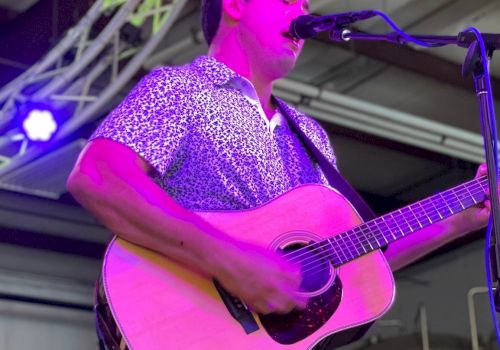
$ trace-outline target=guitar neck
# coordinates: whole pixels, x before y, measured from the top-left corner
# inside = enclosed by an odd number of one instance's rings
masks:
[[[482,202],[486,199],[485,192],[488,186],[487,177],[481,177],[437,194],[362,224],[318,243],[327,250],[335,266],[341,265],[363,255],[387,245],[406,236]]]

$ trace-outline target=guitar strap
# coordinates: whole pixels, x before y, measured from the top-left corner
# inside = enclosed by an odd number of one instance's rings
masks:
[[[306,149],[313,157],[316,160],[328,181],[330,186],[338,190],[354,207],[365,222],[375,218],[375,214],[356,191],[346,181],[324,155],[307,136],[296,119],[293,110],[280,100],[273,98],[277,104],[282,114],[290,124],[293,130],[306,147]],[[214,285],[224,303],[231,315],[243,328],[248,335],[260,329],[250,310],[237,298],[231,295],[214,279]]]
[[[278,105],[282,114],[290,124],[293,130],[304,144],[306,148],[317,162],[331,186],[339,191],[354,207],[365,222],[374,219],[376,215],[362,198],[340,174],[337,170],[320,150],[316,146],[311,139],[307,136],[293,113],[294,111],[283,102],[277,99],[274,99]]]
[[[340,174],[335,167],[317,147],[311,139],[305,133],[296,117],[296,112],[280,100],[273,97],[279,108],[281,113],[289,123],[292,129],[305,146],[307,151],[311,154],[318,164],[326,177],[330,186],[338,190],[354,207],[365,223],[375,218],[375,214],[364,200]],[[330,343],[334,344],[341,337],[346,337],[348,343],[355,341],[361,338],[375,322],[371,322],[364,325],[340,332],[333,337],[326,338],[317,345],[318,349],[330,349]]]

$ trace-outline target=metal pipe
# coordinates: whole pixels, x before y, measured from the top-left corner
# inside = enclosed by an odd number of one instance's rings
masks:
[[[425,305],[421,304],[419,307],[419,315],[420,327],[422,343],[422,349],[425,350],[430,350],[429,339],[428,321],[427,316],[426,309]]]
[[[178,0],[173,3],[173,8],[171,14],[160,30],[151,37],[144,47],[127,65],[114,83],[102,92],[98,100],[86,107],[79,115],[75,115],[62,125],[55,137],[56,141],[64,138],[76,130],[82,125],[97,118],[99,112],[106,104],[131,78],[141,66],[143,62],[159,44],[173,24],[188,0]],[[0,169],[0,177],[42,155],[47,151],[47,147],[39,147],[33,146],[27,150],[26,154],[22,157],[18,156],[12,157],[11,162],[4,167]]]
[[[47,85],[35,93],[32,98],[36,101],[42,100],[46,98],[51,94],[62,88],[79,74],[83,69],[87,67],[106,46],[115,34],[127,20],[128,15],[138,6],[140,0],[128,0],[113,17],[109,24],[106,27],[93,42],[93,45],[88,48],[78,61],[74,61],[65,73],[55,78]]]
[[[484,287],[473,287],[468,291],[467,298],[469,317],[470,330],[471,334],[471,338],[472,350],[480,350],[478,338],[477,322],[475,308],[474,297],[478,294],[488,293],[488,288]]]
[[[26,76],[33,76],[47,69],[55,63],[62,55],[65,52],[71,47],[78,38],[81,33],[88,29],[89,26],[99,18],[101,11],[103,0],[97,0],[87,12],[85,16],[81,19],[77,25],[69,31],[65,38],[50,51],[42,60],[35,64],[29,69],[2,89],[0,91],[0,101],[4,100],[11,92],[9,91],[13,88],[18,91],[21,89],[17,85],[22,85]]]

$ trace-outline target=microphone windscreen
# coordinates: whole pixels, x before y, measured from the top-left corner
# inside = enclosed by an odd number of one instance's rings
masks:
[[[290,29],[290,34],[296,38],[301,39],[306,39],[314,36],[318,33],[315,31],[313,19],[316,17],[307,15],[303,15],[298,17],[291,22]]]

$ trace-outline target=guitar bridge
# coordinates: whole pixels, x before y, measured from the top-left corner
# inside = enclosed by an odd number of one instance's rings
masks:
[[[247,335],[260,329],[254,317],[251,312],[245,304],[239,298],[235,297],[229,293],[222,287],[218,281],[214,279],[213,281],[214,285],[220,296],[223,302],[231,315],[243,328]]]

